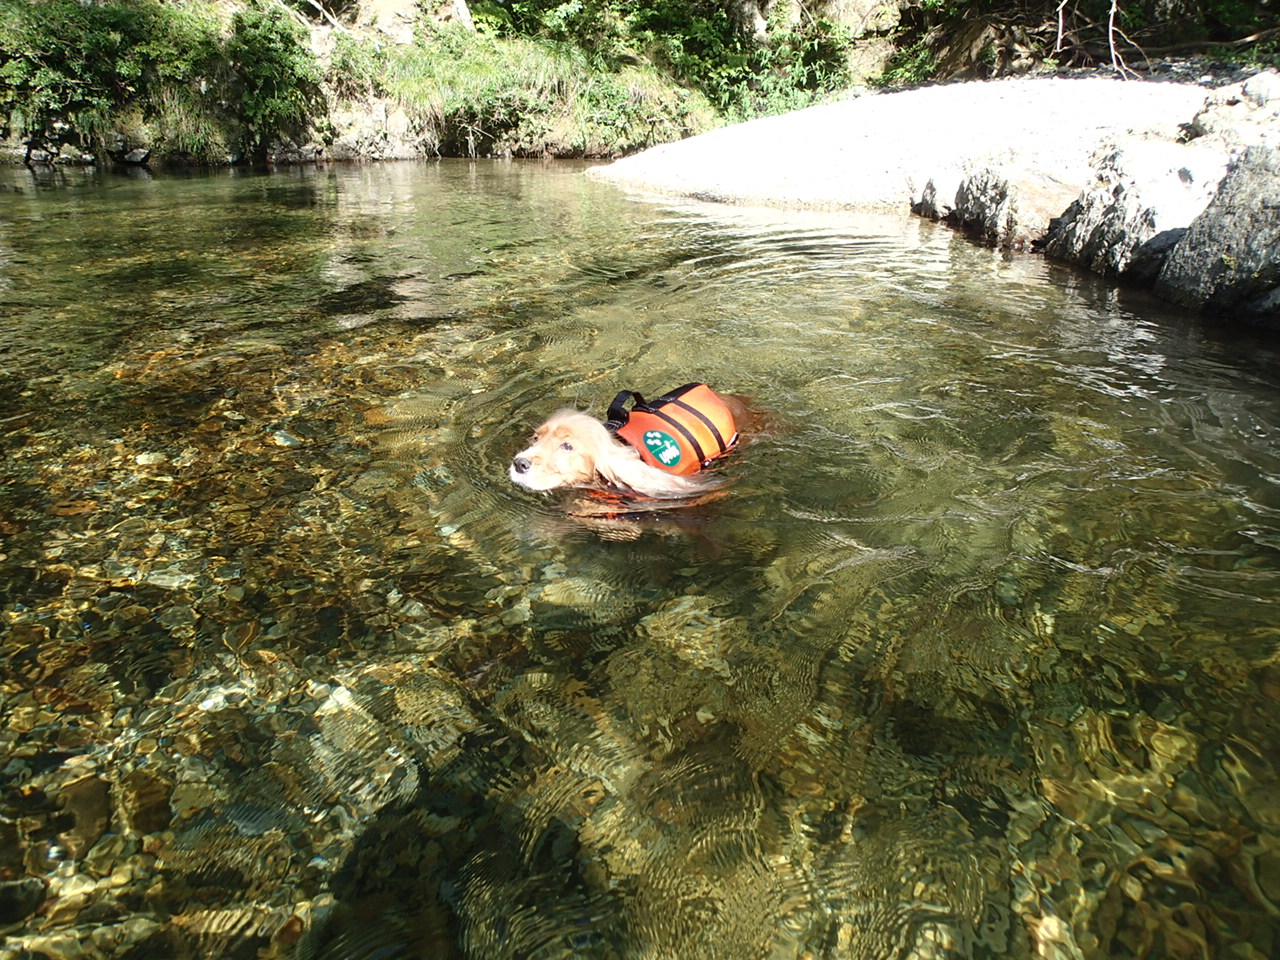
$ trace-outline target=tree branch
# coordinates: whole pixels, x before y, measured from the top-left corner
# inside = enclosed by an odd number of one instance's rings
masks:
[[[273,0],[274,4],[287,13],[295,22],[308,29],[311,25],[300,11],[281,0]],[[334,28],[344,32],[348,32],[346,28],[327,10],[316,0],[304,0],[308,4],[316,9]]]
[[[307,3],[318,11],[334,28],[347,33],[347,28],[340,23],[335,17],[316,0],[306,0]]]
[[[1144,51],[1116,25],[1115,21],[1118,10],[1119,0],[1111,0],[1108,21],[1108,42],[1111,58],[1112,67],[1119,72],[1122,78],[1127,79],[1129,75],[1138,76],[1137,72],[1128,67],[1116,46],[1116,35],[1132,46],[1142,55],[1144,60],[1148,59]]]

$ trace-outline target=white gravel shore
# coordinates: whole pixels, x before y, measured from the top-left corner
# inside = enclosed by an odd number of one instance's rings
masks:
[[[918,202],[931,178],[942,195],[976,167],[1010,168],[1058,182],[1066,195],[1077,195],[1090,181],[1089,155],[1109,136],[1129,132],[1176,138],[1179,125],[1191,119],[1209,92],[1197,84],[1090,77],[1077,79],[1048,77],[953,84],[865,96],[727,127],[677,143],[660,146],[590,171],[589,175],[630,189],[732,203],[799,208],[891,210],[907,211]]]

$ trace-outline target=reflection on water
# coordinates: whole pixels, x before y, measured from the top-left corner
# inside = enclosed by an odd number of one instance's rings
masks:
[[[3,631],[0,956],[373,958],[1268,957],[1280,949],[1280,794],[1274,760],[1280,728],[1280,364],[1267,345],[1202,332],[1186,318],[1031,258],[1003,259],[923,222],[639,204],[560,166],[443,164],[138,179],[4,171],[0,187],[0,386]],[[695,378],[754,398],[773,424],[732,462],[729,495],[673,516],[572,521],[559,499],[512,488],[505,463],[537,422],[563,404],[601,410],[619,388],[658,392]]]

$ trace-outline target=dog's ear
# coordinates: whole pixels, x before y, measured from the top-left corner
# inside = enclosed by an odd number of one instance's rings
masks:
[[[605,479],[614,484],[654,498],[673,498],[686,497],[707,491],[719,485],[720,478],[709,473],[688,477],[671,474],[645,463],[632,451],[620,450],[621,455],[604,458],[596,463],[597,470]]]

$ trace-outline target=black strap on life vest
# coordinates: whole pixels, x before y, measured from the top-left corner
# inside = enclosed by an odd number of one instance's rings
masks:
[[[657,417],[667,423],[681,434],[688,442],[692,448],[699,463],[703,465],[707,464],[707,459],[700,445],[690,431],[681,423],[660,409],[648,406],[645,411]]]
[[[695,407],[683,401],[680,397],[683,393],[699,385],[695,383],[686,385],[663,399],[694,415],[705,425],[716,441],[719,447],[718,456],[728,451],[728,445],[713,421]],[[705,464],[706,460],[696,442],[693,446],[698,453],[700,460]],[[663,415],[658,411],[653,411],[659,415]]]

